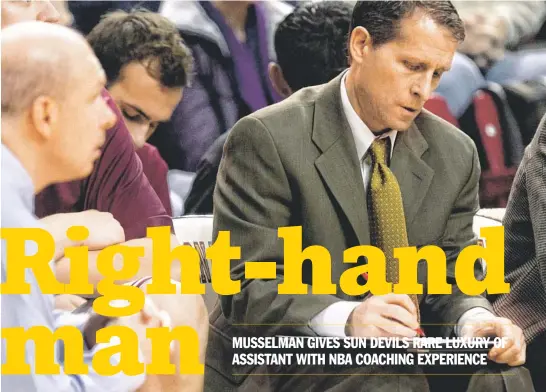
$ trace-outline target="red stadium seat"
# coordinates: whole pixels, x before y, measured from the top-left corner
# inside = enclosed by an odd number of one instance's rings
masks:
[[[480,140],[484,150],[487,164],[486,169],[482,171],[480,187],[480,197],[483,206],[500,207],[505,207],[507,202],[513,180],[517,167],[507,167],[506,162],[503,138],[503,132],[499,110],[492,95],[487,91],[480,90],[475,94],[473,102],[475,122],[477,126]]]
[[[437,94],[433,94],[431,98],[425,103],[424,107],[431,112],[436,115],[449,122],[457,127],[460,127],[457,120],[450,111],[446,101],[443,97]]]

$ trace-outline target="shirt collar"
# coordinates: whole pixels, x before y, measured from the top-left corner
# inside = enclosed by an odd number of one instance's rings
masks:
[[[2,143],[1,150],[2,188],[2,192],[9,189],[14,189],[28,207],[32,211],[34,207],[34,191],[35,189],[31,177],[17,157]]]
[[[342,106],[344,113],[352,132],[356,148],[359,161],[362,161],[371,145],[376,138],[378,138],[368,127],[357,114],[350,102],[345,84],[348,73],[347,71],[342,77],[340,89]],[[390,155],[392,155],[393,146],[397,135],[397,131],[393,130],[380,135],[379,138],[389,137],[391,142],[391,148]]]

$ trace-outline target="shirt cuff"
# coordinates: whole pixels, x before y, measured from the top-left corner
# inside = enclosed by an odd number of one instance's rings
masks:
[[[456,336],[461,337],[461,334],[463,326],[468,323],[476,323],[482,321],[489,320],[496,317],[492,312],[485,308],[479,307],[474,307],[467,311],[460,317],[458,322],[454,329]]]
[[[347,337],[345,331],[346,325],[352,312],[361,302],[345,301],[339,301],[329,306],[317,315],[310,321],[309,326],[317,335],[331,337]]]

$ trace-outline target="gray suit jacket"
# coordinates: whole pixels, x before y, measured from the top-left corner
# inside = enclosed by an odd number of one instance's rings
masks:
[[[546,115],[542,120],[532,141],[526,149],[525,154],[516,174],[507,206],[503,224],[505,228],[505,270],[506,280],[511,286],[511,293],[494,298],[493,306],[499,314],[509,318],[523,329],[527,340],[530,341],[539,335],[546,332],[546,175]]]
[[[328,306],[340,300],[360,300],[364,297],[349,297],[339,290],[336,295],[313,295],[309,286],[309,295],[277,295],[277,286],[283,279],[283,240],[278,237],[277,228],[287,226],[303,226],[302,246],[321,245],[329,250],[332,262],[332,281],[338,285],[340,275],[355,264],[343,264],[343,251],[353,246],[370,244],[367,204],[360,167],[352,134],[341,107],[340,76],[327,84],[302,90],[280,103],[264,109],[242,119],[236,124],[226,142],[214,197],[214,238],[221,229],[231,231],[231,245],[241,247],[241,260],[232,262],[232,278],[242,280],[242,291],[237,295],[221,297],[220,305],[212,313],[209,346],[208,364],[226,375],[248,373],[253,369],[233,369],[226,364],[232,357],[219,349],[231,347],[230,337],[235,334],[268,336],[277,335],[315,335],[308,322]],[[476,149],[472,141],[459,130],[427,111],[423,111],[409,130],[398,134],[394,148],[391,167],[399,182],[402,193],[410,246],[439,245],[445,250],[448,260],[448,282],[454,283],[454,261],[461,249],[476,242],[472,228],[473,216],[479,207],[478,186],[480,171]],[[441,329],[426,328],[429,335],[448,335],[461,315],[470,308],[480,306],[491,309],[485,297],[467,297],[454,287],[452,296],[426,295],[426,288],[421,300],[422,323],[444,323]],[[277,280],[244,280],[244,261],[277,261]],[[312,267],[304,264],[303,283],[311,283]],[[420,280],[425,281],[426,269],[421,264]]]

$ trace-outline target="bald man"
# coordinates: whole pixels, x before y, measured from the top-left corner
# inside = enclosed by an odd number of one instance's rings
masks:
[[[93,170],[94,162],[99,158],[106,131],[115,122],[115,117],[102,95],[105,82],[104,71],[83,37],[68,28],[39,22],[15,24],[2,31],[1,109],[2,119],[2,180],[1,215],[3,228],[42,228],[33,211],[33,196],[51,184],[85,177]],[[2,375],[2,386],[7,391],[59,391],[117,392],[122,391],[202,391],[202,376],[156,376],[145,379],[144,375],[128,376],[122,373],[107,377],[100,376],[91,371],[86,375],[65,375],[62,369],[59,375],[37,375],[33,369],[30,375]],[[53,331],[64,325],[75,325],[85,330],[86,315],[54,311],[54,296],[42,294],[32,270],[27,270],[25,279],[31,286],[30,295],[2,295],[2,328],[45,326]],[[138,334],[140,345],[140,362],[149,362],[151,353],[144,329],[164,326],[191,325],[199,334],[200,341],[207,341],[207,330],[198,328],[195,320],[196,316],[206,320],[206,315],[199,314],[202,305],[197,300],[185,309],[180,308],[179,299],[174,296],[153,296],[148,298],[153,305],[130,317],[115,319],[113,323],[130,327]],[[33,344],[28,344],[25,351],[26,362],[34,369],[36,351]],[[106,346],[100,343],[93,347],[86,347],[84,358],[89,367],[95,352]],[[6,242],[2,242],[2,283],[7,273]],[[180,346],[175,344],[170,361],[179,366]],[[28,241],[24,248],[28,255],[36,252],[36,245]],[[6,345],[2,345],[2,364],[6,359]],[[62,368],[64,359],[60,354],[56,360]],[[115,355],[111,362],[119,362]]]
[[[151,242],[146,236],[147,227],[162,226],[172,226],[172,220],[144,173],[141,161],[135,152],[133,142],[119,109],[110,97],[105,89],[103,93],[109,105],[116,115],[117,121],[106,131],[106,140],[101,149],[101,157],[95,162],[92,172],[84,178],[68,182],[58,183],[45,188],[35,196],[35,212],[56,240],[58,254],[62,257],[65,247],[74,245],[65,235],[67,228],[76,225],[85,225],[92,231],[102,231],[103,246],[89,247],[90,282],[96,284],[101,277],[96,268],[96,260],[101,249],[113,242],[131,246],[144,247],[145,253],[141,260],[137,278],[148,276],[152,270],[152,249]],[[50,0],[28,1],[1,0],[0,4],[2,17],[2,28],[18,23],[29,21],[41,21],[51,23],[61,22],[59,13]],[[58,278],[65,283],[68,278],[69,260],[65,258],[58,261]],[[172,279],[180,280],[180,269],[177,263],[173,263]],[[171,240],[173,246],[179,245],[173,233]],[[51,52],[55,52],[59,48],[53,48]]]

